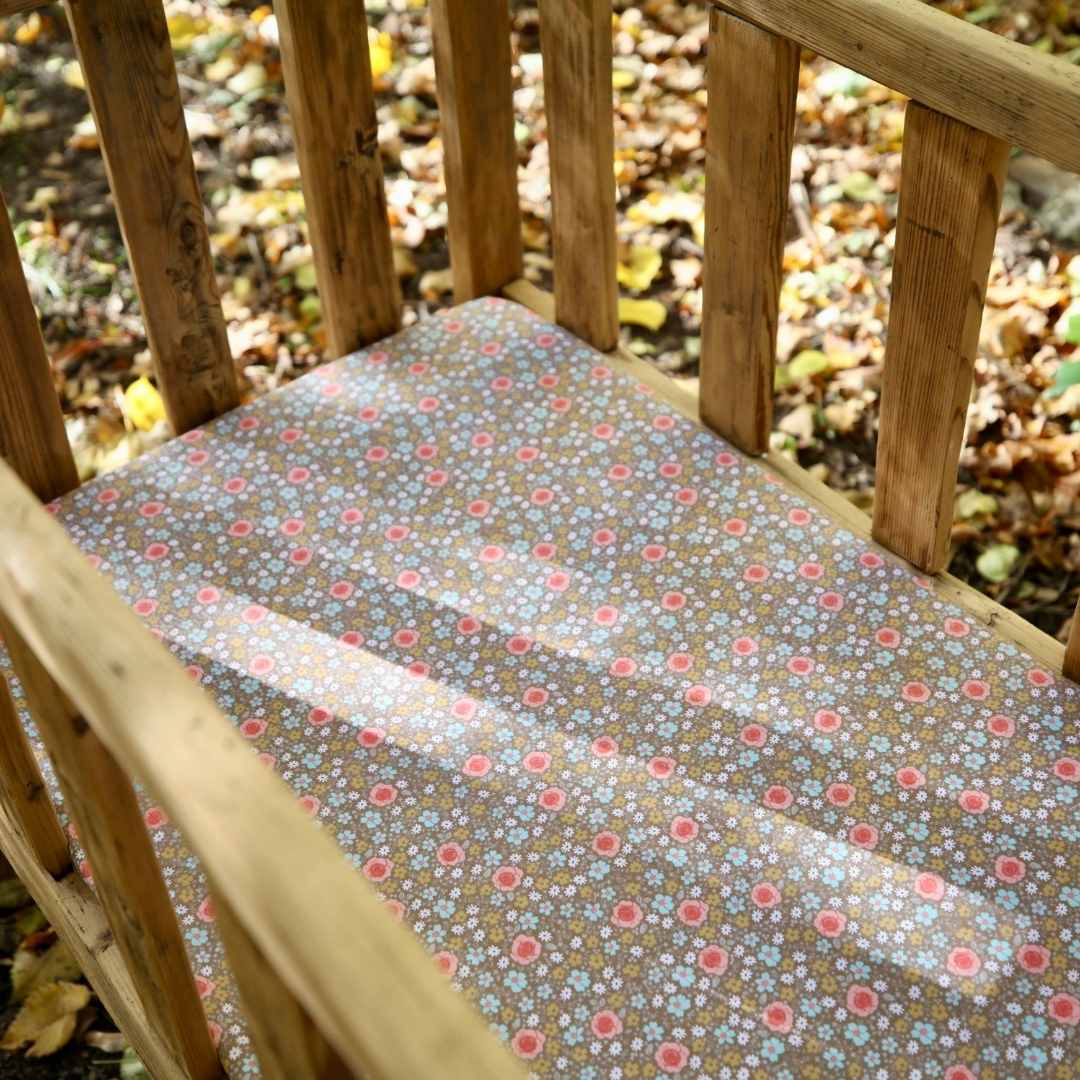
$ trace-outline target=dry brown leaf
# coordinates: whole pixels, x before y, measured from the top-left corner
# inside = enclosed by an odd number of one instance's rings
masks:
[[[44,951],[37,951],[31,948],[20,947],[15,953],[10,974],[12,990],[12,1002],[22,1001],[37,988],[59,980],[72,980],[82,975],[78,963],[66,943],[58,939]]]
[[[57,981],[37,988],[30,994],[0,1041],[0,1049],[17,1050],[27,1043],[33,1042],[43,1036],[47,1029],[69,1015],[72,1017],[90,1001],[91,993],[87,985],[61,981]]]

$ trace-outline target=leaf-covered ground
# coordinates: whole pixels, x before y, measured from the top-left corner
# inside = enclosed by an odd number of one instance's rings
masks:
[[[1042,162],[1019,154],[1013,158],[992,270],[957,498],[952,570],[1052,634],[1064,637],[1080,583],[1080,184]],[[872,505],[874,451],[891,276],[904,109],[902,97],[819,58],[803,57],[781,311],[775,444],[865,509]],[[83,478],[119,465],[164,436],[138,309],[74,52],[58,5],[0,21],[0,185],[12,213]],[[218,0],[172,0],[166,3],[233,349],[251,396],[294,378],[320,361],[325,343],[281,78],[276,23],[269,5]],[[666,370],[695,378],[700,344],[707,5],[703,1],[616,0],[614,73],[621,284],[625,344]],[[439,132],[426,4],[421,0],[367,0],[395,253],[410,320],[450,302]],[[549,186],[536,2],[513,0],[515,102],[528,277],[550,286]],[[1080,62],[1080,9],[1073,0],[947,1],[934,6],[1072,62]]]

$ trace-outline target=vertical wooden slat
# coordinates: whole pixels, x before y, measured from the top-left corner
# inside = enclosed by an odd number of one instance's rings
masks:
[[[378,138],[364,0],[276,0],[287,98],[295,134],[324,321],[332,354],[340,356],[397,330],[400,320],[400,295],[394,266]]]
[[[912,101],[907,107],[891,306],[881,402],[873,528],[874,539],[927,572],[938,572],[947,566],[957,471],[973,377],[973,368],[1008,156],[1008,144]]]
[[[78,487],[78,476],[64,427],[62,415],[37,317],[29,294],[6,206],[0,195],[0,453],[39,498],[47,501]]]
[[[716,9],[712,10],[708,51],[708,117],[706,187],[706,230],[700,396],[701,420],[749,454],[762,454],[768,449],[771,428],[777,324],[799,68],[799,45]]]
[[[262,1074],[268,1080],[344,1080],[354,1074],[328,1043],[230,908],[222,901],[220,892],[214,889],[217,927],[224,944],[230,968],[239,990]]]
[[[66,804],[91,867],[96,890],[150,1024],[163,1035],[173,1051],[173,1059],[195,1080],[224,1076],[196,990],[177,922],[132,784],[117,763],[16,632],[6,626],[5,640],[41,736],[53,761]]]
[[[0,676],[0,795],[11,817],[20,827],[38,862],[53,878],[60,878],[71,868],[71,860],[68,844],[58,820],[32,749],[27,738],[5,680]]]
[[[238,405],[238,390],[214,275],[203,208],[191,154],[168,31],[161,0],[68,0],[66,7],[91,104],[122,231],[132,265],[159,384],[171,425],[179,434]]]
[[[1077,608],[1073,617],[1070,634],[1067,642],[1063,670],[1065,677],[1080,684],[1080,603]]]
[[[522,246],[512,92],[509,7],[507,0],[431,0],[431,17],[449,219],[449,241],[455,301],[459,303],[496,291],[522,275]]]
[[[618,296],[616,274],[614,146],[612,78],[612,0],[540,0],[541,41],[552,190],[552,224],[556,318],[559,323],[603,352],[613,349],[618,341]]]

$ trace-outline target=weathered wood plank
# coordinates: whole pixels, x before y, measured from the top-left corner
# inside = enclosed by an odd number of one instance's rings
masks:
[[[946,568],[958,463],[972,383],[975,354],[1007,163],[1008,145],[914,102],[907,109],[891,306],[881,401],[873,532],[875,539],[929,573]]]
[[[748,453],[761,454],[767,450],[771,428],[777,323],[799,67],[799,46],[731,15],[715,10],[711,14],[708,54],[708,127],[706,181],[706,231],[700,397],[703,422]]]
[[[718,6],[845,65],[940,112],[1073,171],[1080,172],[1080,70],[1059,57],[1050,56],[952,16],[916,0],[712,0]]]
[[[431,17],[449,219],[449,244],[456,303],[495,292],[522,274],[522,245],[512,91],[509,7],[506,0],[431,0]]]
[[[162,0],[68,0],[66,8],[91,104],[121,227],[135,278],[150,348],[169,420],[179,434],[238,405],[238,389],[215,280],[204,213],[192,158]]]
[[[401,303],[393,256],[379,148],[364,0],[276,0],[287,97],[296,140],[324,322],[332,355],[343,355],[393,332],[399,327]]]
[[[1071,629],[1066,648],[1063,668],[1065,676],[1075,682],[1080,683],[1080,606],[1079,604],[1072,621]]]
[[[540,20],[552,195],[552,230],[556,316],[558,323],[604,352],[616,347],[619,332],[615,208],[611,0],[540,0]]]
[[[5,626],[5,641],[39,731],[51,756],[67,807],[89,861],[97,893],[147,1018],[168,1043],[174,1064],[195,1080],[224,1076],[209,1033],[177,922],[132,784],[106,748],[16,632]]]
[[[44,7],[51,0],[0,0],[0,18],[7,17],[18,14],[31,11],[37,8]]]
[[[0,606],[123,768],[145,784],[183,834],[225,903],[348,1067],[372,1080],[435,1076],[449,1080],[511,1080],[524,1072],[462,995],[454,993],[412,932],[397,923],[365,879],[346,860],[330,835],[314,826],[286,784],[263,768],[241,735],[100,576],[91,569],[57,524],[0,462]],[[320,918],[310,920],[311,896],[319,897]]]
[[[78,478],[36,313],[27,286],[6,206],[0,195],[0,453],[39,498],[48,501],[77,487]]]

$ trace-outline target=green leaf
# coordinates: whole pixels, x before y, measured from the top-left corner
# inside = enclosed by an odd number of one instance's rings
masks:
[[[998,509],[997,499],[993,496],[973,489],[964,492],[957,498],[955,507],[957,516],[963,519],[993,515]]]
[[[826,372],[830,369],[830,362],[825,353],[817,350],[803,350],[797,354],[787,366],[787,375],[793,381],[807,379],[819,374]]]
[[[125,1049],[120,1065],[120,1080],[152,1080],[149,1072],[145,1067],[131,1046]]]
[[[1051,397],[1061,396],[1071,386],[1080,384],[1080,361],[1065,361],[1058,367],[1053,385],[1046,391],[1046,396]]]
[[[1020,554],[1019,550],[1011,544],[995,544],[986,549],[978,558],[976,562],[976,567],[978,571],[986,580],[997,583],[1002,582],[1008,578],[1015,566]]]
[[[841,183],[841,189],[845,197],[850,200],[860,202],[884,202],[884,194],[874,179],[864,171],[858,170],[848,175]]]
[[[1080,313],[1069,315],[1065,337],[1066,341],[1073,344],[1080,344]]]

